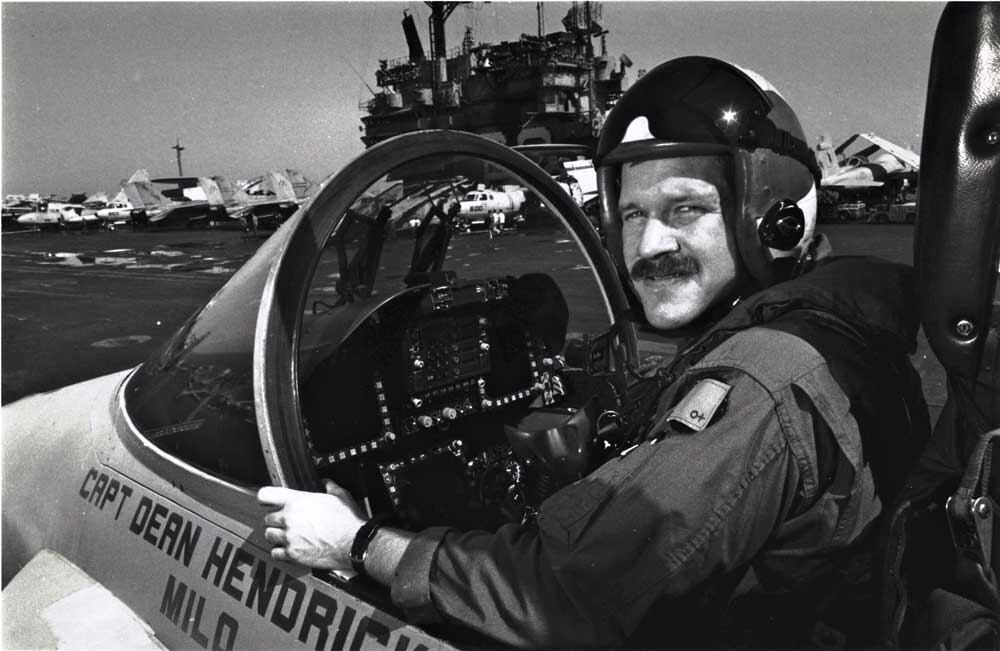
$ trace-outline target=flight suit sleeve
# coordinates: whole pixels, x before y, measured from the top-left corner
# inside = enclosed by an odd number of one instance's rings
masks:
[[[422,619],[430,615],[468,627],[505,643],[527,647],[612,645],[625,641],[654,601],[664,596],[682,596],[714,575],[746,565],[765,544],[786,513],[799,480],[799,467],[786,441],[784,427],[810,427],[811,415],[783,409],[766,389],[741,371],[716,369],[711,377],[732,387],[709,426],[698,432],[671,426],[657,443],[644,442],[623,456],[611,460],[581,480],[557,492],[543,503],[536,526],[504,525],[496,533],[432,530],[420,534],[402,559],[392,589],[394,601]]]

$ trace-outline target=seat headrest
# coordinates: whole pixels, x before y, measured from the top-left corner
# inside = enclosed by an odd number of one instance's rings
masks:
[[[923,325],[932,348],[948,372],[968,380],[976,377],[988,362],[984,359],[991,322],[1000,256],[1000,3],[951,3],[945,8],[936,32],[931,61],[921,152],[920,187],[914,257]]]

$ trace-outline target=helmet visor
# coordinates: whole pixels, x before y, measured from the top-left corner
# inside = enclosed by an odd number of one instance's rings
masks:
[[[636,121],[644,117],[651,137],[661,141],[711,143],[725,145],[737,145],[742,126],[747,122],[751,115],[766,115],[772,107],[770,99],[743,71],[725,62],[705,57],[685,57],[662,64],[637,81],[632,91],[615,107],[616,111],[636,117],[628,124],[617,124],[619,133],[605,134],[614,142],[627,142],[636,138],[626,132],[636,125]]]
[[[768,117],[775,104],[758,82],[740,68],[720,60],[704,57],[685,57],[664,63],[642,77],[616,106],[614,112],[632,119],[609,121],[598,147],[599,164],[612,164],[660,155],[713,154],[710,148],[697,146],[735,147],[750,151],[762,147],[796,159],[818,176],[815,159],[807,143],[778,127]],[[685,151],[671,151],[681,144],[687,147]]]

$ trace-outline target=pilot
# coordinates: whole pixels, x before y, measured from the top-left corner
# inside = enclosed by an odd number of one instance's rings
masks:
[[[414,621],[458,624],[506,644],[528,647],[746,645],[789,648],[872,644],[878,611],[873,584],[878,526],[929,432],[927,408],[908,356],[914,350],[917,325],[910,268],[877,259],[829,256],[829,243],[815,232],[817,165],[796,116],[780,93],[760,76],[720,60],[689,56],[664,63],[635,83],[614,107],[603,128],[596,155],[605,242],[631,295],[639,328],[684,338],[677,357],[641,370],[641,377],[659,396],[641,416],[634,444],[543,502],[537,521],[486,532],[436,528],[412,533],[366,517],[349,494],[328,482],[325,495],[269,486],[258,491],[273,557],[317,568],[357,570],[388,587],[393,601]]]

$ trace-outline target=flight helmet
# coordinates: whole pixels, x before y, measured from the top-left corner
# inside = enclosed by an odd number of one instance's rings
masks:
[[[795,113],[775,88],[759,75],[718,59],[694,56],[675,59],[659,65],[633,84],[610,112],[600,135],[595,155],[600,201],[602,229],[607,247],[627,287],[628,274],[622,254],[621,220],[618,210],[621,165],[625,163],[662,158],[690,156],[718,156],[728,159],[736,207],[724,211],[724,218],[734,237],[743,266],[759,287],[768,286],[789,276],[811,240],[815,230],[819,168]]]

